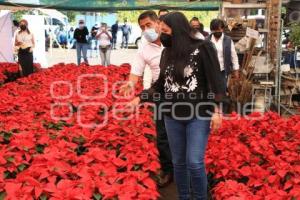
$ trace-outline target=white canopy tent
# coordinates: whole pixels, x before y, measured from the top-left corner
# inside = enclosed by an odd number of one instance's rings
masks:
[[[1,40],[0,45],[0,62],[12,62],[14,61],[13,56],[13,37],[12,26],[13,26],[11,18],[12,18],[11,13],[10,11],[4,10],[2,11],[0,11],[0,36]]]

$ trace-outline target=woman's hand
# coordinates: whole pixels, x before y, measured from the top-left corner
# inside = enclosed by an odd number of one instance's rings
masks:
[[[19,41],[16,41],[15,44],[15,46],[22,46],[23,43]]]
[[[222,114],[220,113],[217,113],[213,114],[211,121],[211,129],[212,131],[216,131],[221,127],[222,123]]]
[[[129,102],[128,103],[126,106],[128,108],[134,108],[135,109],[140,103],[140,97],[135,97],[134,99]]]

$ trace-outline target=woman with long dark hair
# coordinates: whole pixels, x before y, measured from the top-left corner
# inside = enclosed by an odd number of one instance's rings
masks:
[[[179,12],[172,12],[163,17],[161,23],[161,41],[165,48],[162,54],[160,65],[161,69],[159,79],[152,86],[149,90],[144,90],[139,97],[137,97],[130,102],[128,106],[137,106],[140,102],[144,102],[148,101],[153,102],[157,101],[161,102],[159,110],[164,118],[174,166],[174,174],[180,200],[186,200],[191,199],[190,194],[190,183],[193,190],[193,196],[195,200],[203,200],[207,199],[207,178],[204,161],[206,148],[209,134],[211,129],[218,129],[222,123],[221,103],[225,92],[216,52],[211,42],[193,38],[189,24],[185,16]]]
[[[27,76],[33,73],[33,49],[35,45],[34,37],[32,33],[29,31],[28,27],[28,23],[25,19],[21,20],[19,25],[20,29],[16,34],[15,41],[15,46],[17,47],[18,51],[18,61],[21,66],[23,76]]]

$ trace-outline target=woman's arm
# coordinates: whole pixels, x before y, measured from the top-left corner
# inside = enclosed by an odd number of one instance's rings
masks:
[[[33,33],[32,36],[32,40],[31,38],[33,46],[30,48],[35,48],[35,41]]]
[[[139,95],[141,102],[160,102],[163,100],[164,96],[164,72],[161,71],[158,80],[150,87],[152,88],[147,89],[142,91],[140,95]]]
[[[112,35],[107,31],[105,33],[109,38],[110,41],[112,39]]]
[[[13,44],[17,47],[19,47],[21,44],[22,43],[17,40],[17,34],[15,37],[15,44]]]

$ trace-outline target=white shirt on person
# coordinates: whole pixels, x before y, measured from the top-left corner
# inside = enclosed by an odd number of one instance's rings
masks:
[[[215,46],[217,50],[217,53],[220,65],[221,71],[224,71],[225,69],[224,61],[223,46],[224,34],[222,34],[222,36],[218,39],[220,40],[216,40],[216,38],[212,34],[211,41]],[[231,58],[233,65],[233,70],[238,70],[239,68],[239,63],[237,55],[233,41],[230,42],[232,42],[231,47]]]
[[[143,76],[146,66],[148,66],[151,72],[151,77],[152,75],[151,82],[153,83],[158,79],[160,72],[160,68],[159,63],[160,65],[160,60],[163,48],[163,46],[162,45],[158,45],[154,43],[146,42],[144,42],[138,50],[137,55],[131,69],[131,74],[133,74],[137,76]],[[149,86],[150,85],[145,86],[144,84],[144,88],[148,88]]]
[[[113,36],[112,35],[108,30],[107,33],[103,33],[105,32],[102,33],[102,30],[99,30],[98,34],[97,35],[99,42],[99,46],[107,46],[111,45],[111,39],[109,39]]]
[[[206,40],[205,39],[205,38],[202,33],[198,32],[194,35],[196,39]]]
[[[34,47],[34,43],[33,42],[34,38],[32,33],[28,33],[27,31],[23,31],[21,32],[17,31],[15,36],[17,41],[20,42],[22,42],[22,46],[21,44],[20,48],[25,49],[29,47]]]

